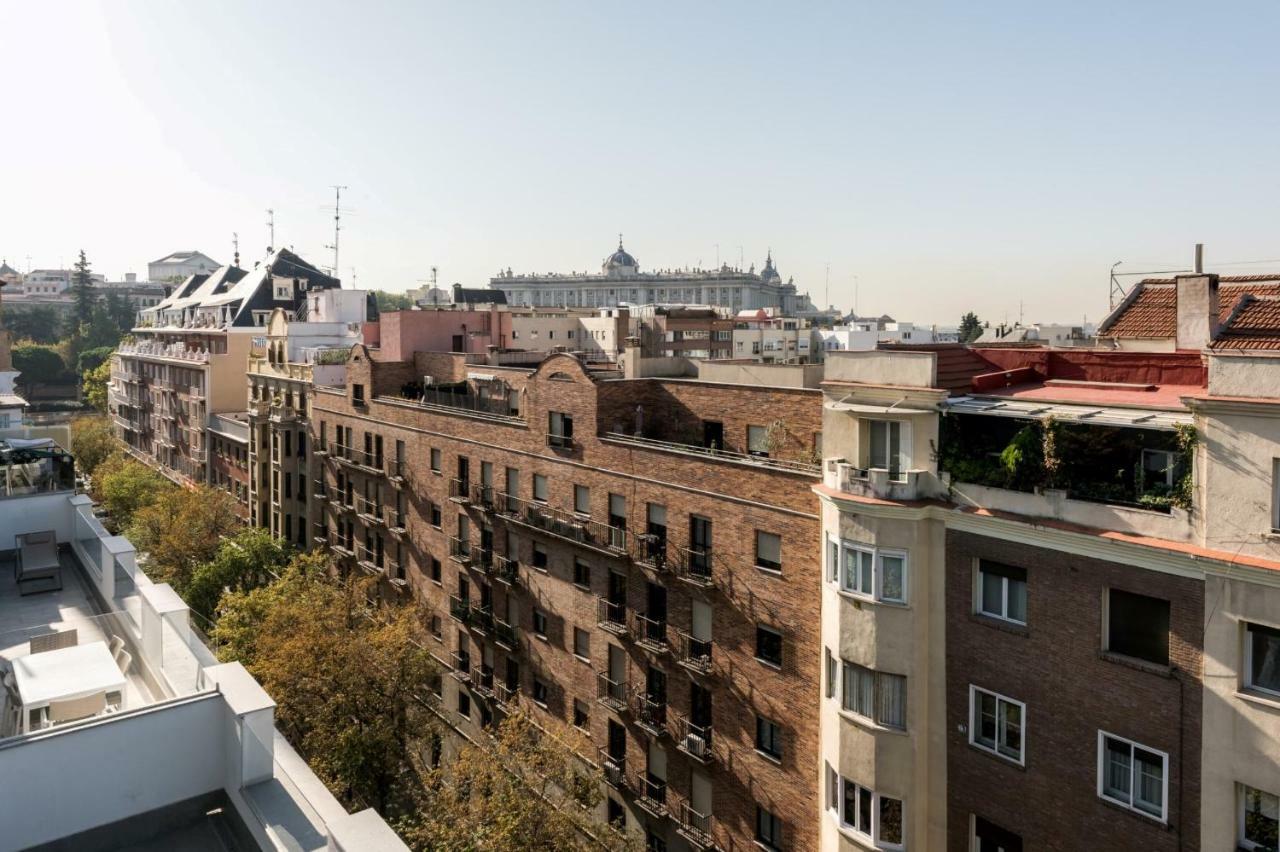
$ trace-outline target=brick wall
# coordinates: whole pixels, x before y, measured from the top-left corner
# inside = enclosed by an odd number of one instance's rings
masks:
[[[384,451],[390,458],[397,439],[405,441],[408,461],[407,579],[416,597],[442,618],[443,636],[436,650],[443,660],[458,647],[460,624],[449,617],[448,599],[465,579],[475,602],[484,576],[449,559],[448,537],[456,534],[459,515],[468,515],[475,541],[483,524],[492,526],[497,553],[505,553],[506,530],[514,531],[523,580],[516,590],[491,583],[495,614],[504,614],[511,594],[523,640],[518,658],[526,697],[537,672],[552,686],[545,710],[525,700],[542,723],[552,726],[570,721],[575,698],[588,702],[592,745],[605,746],[607,718],[626,724],[628,773],[644,772],[649,736],[635,725],[633,713],[618,715],[597,703],[596,673],[606,669],[609,644],[624,649],[631,687],[642,687],[649,665],[666,672],[670,713],[688,715],[691,680],[711,689],[715,760],[705,769],[679,751],[670,733],[656,740],[667,753],[670,806],[689,795],[691,771],[704,771],[713,783],[717,842],[725,849],[753,849],[755,803],[764,804],[784,819],[788,850],[816,849],[817,719],[819,680],[819,523],[812,477],[596,439],[597,408],[622,410],[663,390],[657,382],[595,382],[572,356],[551,356],[527,381],[523,424],[443,412],[400,401],[372,399],[366,409],[352,409],[348,392],[316,391],[310,428],[350,426],[360,447],[365,429],[384,435]],[[460,455],[469,459],[471,483],[480,482],[482,461],[493,462],[495,488],[505,488],[505,467],[518,468],[520,497],[530,499],[534,473],[547,475],[550,506],[572,511],[575,484],[590,487],[591,520],[606,521],[610,492],[626,497],[629,530],[644,530],[647,502],[666,505],[670,545],[687,546],[690,514],[712,519],[716,586],[704,591],[636,564],[449,500],[448,488]],[[645,609],[648,581],[667,587],[669,632],[689,628],[692,600],[699,598],[712,604],[715,670],[711,677],[692,676],[667,653],[654,653],[597,627],[597,596],[606,594],[611,569],[626,573],[629,606]],[[709,399],[700,398],[697,385],[685,384],[676,391],[685,411],[718,412],[735,405],[741,412],[798,410],[794,421],[818,429],[821,397],[767,389],[708,389]],[[779,672],[754,660],[756,621],[769,623],[784,633],[784,667]],[[755,712],[784,725],[784,757],[780,766],[754,750]],[[770,575],[754,567],[757,529],[783,536],[782,577]],[[555,410],[573,416],[576,446],[569,450],[547,447],[546,412]],[[498,683],[504,679],[508,655],[484,635],[463,629],[462,642],[477,663],[490,644]],[[590,634],[590,663],[572,654],[574,626]],[[529,568],[534,540],[545,546],[550,561],[546,573]],[[575,557],[591,567],[588,590],[572,583]],[[534,606],[549,614],[546,640],[532,635]],[[638,817],[674,842],[673,823]],[[438,474],[428,469],[431,448],[441,449],[444,469]],[[441,584],[429,578],[432,557],[442,564]],[[332,490],[338,463],[327,460],[324,474]],[[431,504],[441,507],[442,527],[429,524]],[[361,382],[361,365],[352,365],[348,381]],[[394,504],[394,496],[384,481],[383,503]]]
[[[1028,850],[1193,850],[1199,847],[1203,582],[1006,540],[948,530],[946,563],[947,633],[948,848],[969,850],[970,814],[976,814],[1020,836]],[[1098,733],[1101,729],[1169,754],[1168,825],[1103,801],[1097,794]],[[1104,591],[1110,587],[1170,600],[1170,670],[1163,673],[1107,658],[1102,651]],[[970,683],[1026,703],[1025,769],[967,744]],[[973,614],[974,564],[979,557],[1027,569],[1027,628],[1014,629]]]

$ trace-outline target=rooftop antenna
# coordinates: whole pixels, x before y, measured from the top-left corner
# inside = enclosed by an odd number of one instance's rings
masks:
[[[233,231],[233,241],[234,256],[233,265],[239,268],[240,258],[238,244],[238,233]]]
[[[335,191],[335,203],[333,207],[334,231],[334,239],[333,244],[325,247],[332,250],[334,254],[333,267],[333,274],[338,276],[339,264],[339,237],[341,228],[340,224],[341,218],[341,208],[340,203],[341,191],[349,187],[342,185],[332,185]]]
[[[268,250],[269,252],[273,250],[275,245],[275,234],[274,211],[271,207],[266,210],[267,216],[267,223],[269,230],[269,239]]]

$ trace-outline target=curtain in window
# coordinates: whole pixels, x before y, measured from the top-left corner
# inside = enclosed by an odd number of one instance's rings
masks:
[[[882,673],[877,673],[876,678],[876,689],[878,704],[877,721],[884,726],[902,729],[906,727],[906,680],[904,676]]]
[[[1124,802],[1130,802],[1131,768],[1131,758],[1130,749],[1127,744],[1109,738],[1104,741],[1104,792],[1108,795]]]
[[[881,592],[880,596],[882,600],[905,602],[904,578],[905,570],[905,560],[899,555],[881,555]]]
[[[1263,791],[1245,786],[1242,791],[1244,798],[1244,824],[1243,829],[1244,839],[1264,849],[1273,850],[1280,848],[1280,799]]]
[[[886,843],[902,843],[902,834],[903,808],[900,800],[881,795],[879,801],[879,840]]]
[[[1139,808],[1159,817],[1163,811],[1163,783],[1164,767],[1163,758],[1159,755],[1135,748],[1133,757],[1136,764],[1137,786],[1134,805]]]
[[[1260,627],[1256,625],[1250,625],[1249,630],[1252,664],[1251,681],[1253,685],[1280,692],[1280,631]]]

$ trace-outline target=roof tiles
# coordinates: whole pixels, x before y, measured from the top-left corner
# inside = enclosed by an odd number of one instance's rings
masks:
[[[1138,284],[1137,291],[1127,305],[1122,306],[1100,334],[1104,337],[1130,339],[1171,339],[1177,336],[1177,299],[1175,282],[1170,279],[1147,279]],[[1219,278],[1219,321],[1225,323],[1242,299],[1247,296],[1280,297],[1280,276],[1272,275],[1226,276]]]

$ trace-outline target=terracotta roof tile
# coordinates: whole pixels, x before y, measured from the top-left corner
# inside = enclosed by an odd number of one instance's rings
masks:
[[[1256,350],[1280,350],[1280,297],[1246,295],[1239,300],[1230,315],[1226,318],[1218,336],[1211,345],[1211,349]]]
[[[1177,307],[1175,282],[1170,279],[1147,279],[1140,283],[1134,296],[1110,318],[1100,336],[1111,338],[1140,339],[1165,339],[1177,337]],[[1280,276],[1273,275],[1225,276],[1219,278],[1219,321],[1225,322],[1244,296],[1280,297]]]

